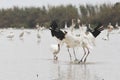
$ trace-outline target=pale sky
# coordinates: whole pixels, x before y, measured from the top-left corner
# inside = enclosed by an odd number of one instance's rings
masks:
[[[10,8],[14,6],[25,7],[32,7],[30,6],[34,7],[38,7],[50,5],[55,6],[60,5],[64,5],[71,4],[75,6],[77,6],[81,4],[90,4],[97,5],[105,3],[108,3],[113,4],[117,2],[120,2],[120,0],[0,0],[0,8]]]

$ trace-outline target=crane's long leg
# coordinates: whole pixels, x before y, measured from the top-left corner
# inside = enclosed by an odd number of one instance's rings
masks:
[[[86,54],[85,48],[83,46],[84,54],[80,61],[79,62],[79,63],[82,62]]]
[[[86,60],[90,52],[88,47],[87,49],[88,52],[84,60],[85,63],[86,61]]]
[[[73,47],[73,51],[75,59],[76,61],[77,59],[74,48]]]
[[[72,61],[72,57],[70,53],[69,48],[68,47],[68,52],[70,57],[70,61]]]

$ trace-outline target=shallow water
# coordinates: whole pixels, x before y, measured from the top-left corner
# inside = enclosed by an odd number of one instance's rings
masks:
[[[23,31],[21,30],[4,30],[4,31],[0,33],[0,80],[119,80],[120,78],[120,53],[120,34],[118,34],[115,30],[114,33],[110,34],[110,40],[108,41],[102,40],[106,33],[106,31],[103,31],[96,39],[96,46],[92,49],[90,54],[88,57],[86,64],[78,64],[70,63],[69,60],[69,55],[65,46],[63,45],[59,54],[57,55],[59,56],[58,61],[54,61],[53,58],[52,51],[51,53],[50,46],[51,44],[55,44],[57,43],[55,39],[51,37],[50,31],[46,30],[40,32],[41,36],[41,40],[38,40],[37,37],[37,31],[35,30],[26,30],[28,29],[24,30],[29,32],[29,34],[25,33],[23,40],[20,40],[19,38],[19,34]],[[76,50],[77,58],[80,59],[81,58],[83,54],[83,50],[80,48],[76,48]],[[7,34],[11,31],[15,33],[15,37],[12,39],[10,39],[6,38]],[[71,50],[70,50],[71,52],[73,51]]]

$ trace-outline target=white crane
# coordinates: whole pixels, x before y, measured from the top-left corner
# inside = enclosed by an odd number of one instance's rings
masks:
[[[72,25],[70,26],[70,30],[73,35],[73,33],[75,25],[75,19],[72,19]]]
[[[20,33],[19,37],[22,41],[24,35],[24,31]]]
[[[109,25],[107,27],[107,34],[105,39],[103,40],[109,40],[110,33],[111,33],[114,28],[111,24],[110,22]]]
[[[12,39],[13,39],[14,35],[13,31],[12,33],[11,31],[7,36],[7,38]]]
[[[78,47],[82,47],[84,51],[84,55],[80,61],[80,62],[84,61],[82,62],[86,62],[87,57],[90,52],[91,47],[92,49],[90,42],[91,41],[92,43],[92,39],[90,39],[95,37],[91,36],[90,32],[88,35],[80,36],[78,37],[69,33],[66,33],[65,38],[64,37],[63,41],[66,45],[66,46],[68,49],[69,54],[70,56],[70,60],[72,60],[71,57],[71,53],[70,55],[69,48],[73,48],[75,60],[76,62],[77,60],[75,53],[74,48]]]

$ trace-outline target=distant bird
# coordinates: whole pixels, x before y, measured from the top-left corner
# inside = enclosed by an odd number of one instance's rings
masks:
[[[54,60],[57,60],[58,59],[57,54],[59,53],[60,49],[60,44],[54,45],[56,44],[52,44],[51,47],[52,53],[53,51]]]
[[[119,26],[118,27],[118,23],[117,21],[115,27],[118,28]]]
[[[1,34],[5,31],[3,30],[1,30],[0,33]]]
[[[24,30],[21,34],[20,32],[19,38],[22,39],[23,39],[24,34]]]
[[[72,19],[72,25],[70,26],[70,30],[73,35],[73,33],[76,23],[75,25],[75,19]]]
[[[7,38],[12,39],[13,39],[14,35],[13,31],[12,33],[11,31],[7,36]]]
[[[116,22],[115,29],[116,27],[118,32],[116,33],[120,34],[120,25],[119,27],[118,22]]]
[[[114,28],[111,24],[110,22],[109,25],[107,27],[107,40],[109,40],[109,36],[112,31]]]
[[[65,23],[65,27],[63,28],[67,29],[68,28],[67,23],[66,21]]]
[[[79,25],[81,22],[81,21],[78,17],[77,22]]]
[[[71,55],[69,51],[69,48],[73,48],[74,49],[76,47],[80,47],[81,46],[83,48],[84,52],[84,54],[82,58],[79,62],[86,62],[87,56],[88,56],[90,52],[89,48],[90,50],[89,41],[89,37],[83,37],[85,36],[81,37],[82,36],[78,37],[69,33],[65,31],[63,31],[59,29],[58,30],[58,26],[56,22],[54,21],[53,20],[51,27],[50,28],[52,36],[54,37],[54,36],[58,39],[63,43],[66,43],[66,47],[67,46],[70,58],[71,61]],[[99,24],[94,30],[94,31],[90,33],[94,36],[93,37],[97,38],[96,37],[101,33],[103,26],[102,28],[102,24]],[[86,52],[87,49],[87,54]],[[76,57],[75,58],[76,60]]]
[[[40,27],[38,22],[36,25],[36,28],[39,28]]]
[[[40,27],[38,23],[37,22],[36,27],[36,28],[39,33],[39,29],[40,31],[41,25]]]

